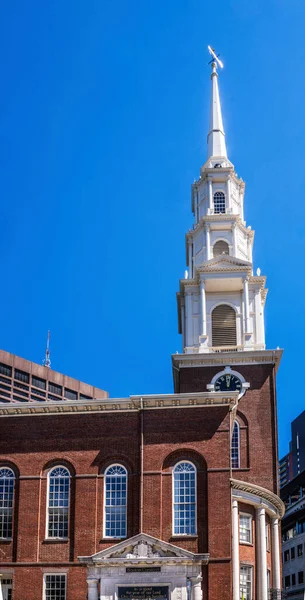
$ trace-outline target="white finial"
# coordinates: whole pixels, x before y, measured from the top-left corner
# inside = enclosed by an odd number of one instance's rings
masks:
[[[184,279],[188,279],[188,270],[185,270],[184,275]]]
[[[49,368],[51,367],[50,352],[50,330],[48,330],[47,340],[46,347],[45,357],[43,361],[43,365]]]
[[[208,137],[208,159],[214,157],[223,157],[227,158],[227,154],[226,147],[224,130],[221,109],[218,85],[217,78],[218,80],[217,65],[223,68],[223,63],[220,61],[213,48],[207,46],[212,58],[211,64],[212,68],[211,80],[212,78],[212,90],[210,110],[210,121]]]
[[[257,276],[260,276],[261,274],[261,269],[259,268],[257,268],[256,272]]]

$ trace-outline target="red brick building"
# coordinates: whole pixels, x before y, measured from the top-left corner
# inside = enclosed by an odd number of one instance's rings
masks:
[[[253,233],[245,224],[243,213],[244,184],[237,176],[227,156],[221,114],[215,61],[213,62],[211,112],[207,161],[192,189],[192,204],[196,223],[186,236],[188,273],[181,282],[178,297],[179,325],[183,341],[183,353],[172,356],[174,394],[111,399],[107,393],[4,352],[0,356],[0,554],[1,592],[4,600],[145,600],[210,600],[225,599],[264,600],[281,597],[279,524],[284,508],[278,496],[277,463],[276,373],[282,351],[265,350],[263,313],[266,294],[264,276],[253,274],[252,255]]]

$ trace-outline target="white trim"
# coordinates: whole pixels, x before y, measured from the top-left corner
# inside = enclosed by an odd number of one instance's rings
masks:
[[[128,470],[123,464],[119,463],[111,463],[106,469],[104,473],[103,496],[103,539],[124,539],[127,537],[128,525],[128,519],[127,521],[128,515]],[[114,467],[120,467],[125,470],[126,482],[126,493],[125,514],[126,528],[125,535],[117,536],[110,535],[106,535],[106,485],[107,473],[109,469]]]
[[[244,545],[253,545],[253,518],[251,514],[244,511],[243,511],[239,513],[239,544]],[[250,539],[249,543],[248,541],[241,540],[240,533],[240,518],[241,516],[246,517],[250,519]]]
[[[242,313],[238,312],[238,311],[235,305],[226,300],[225,301],[221,301],[214,304],[211,308],[210,313],[212,317],[212,311],[213,313],[214,309],[221,305],[229,306],[235,310],[236,315],[240,315]],[[227,256],[229,255],[224,255]],[[220,257],[215,257],[218,258]]]
[[[232,430],[231,441],[230,445],[231,457],[231,469],[239,469],[240,467],[240,425],[237,419],[234,419]],[[233,441],[233,436],[235,424],[237,425],[238,433],[238,465],[237,467],[233,467],[232,465],[232,461]]]
[[[172,470],[172,537],[185,537],[197,535],[197,469],[194,463],[188,459],[184,460],[182,459],[175,464]],[[175,490],[175,483],[174,476],[175,470],[179,464],[184,464],[182,463],[187,463],[191,465],[194,469],[195,473],[195,531],[192,533],[175,533],[174,528],[175,530],[175,517],[174,512],[175,500],[174,496]]]
[[[46,524],[45,539],[52,540],[69,540],[70,518],[70,509],[71,487],[71,473],[69,469],[65,465],[61,464],[56,464],[51,467],[48,471],[47,476],[47,486],[46,509]],[[68,536],[57,537],[49,536],[49,503],[50,481],[50,475],[55,468],[62,468],[66,470],[69,474],[69,491],[68,514]]]
[[[67,596],[67,572],[61,572],[51,571],[53,572],[44,573],[43,576],[43,600],[47,600],[46,595],[46,578],[50,576],[64,576],[65,578],[65,600],[66,600]]]
[[[242,389],[238,397],[239,400],[244,394],[246,390],[250,387],[250,383],[248,383],[240,372],[233,370],[230,366],[226,366],[223,370],[218,372],[212,379],[210,383],[211,384],[207,384],[207,389],[210,391],[215,393],[215,384],[218,378],[229,373],[235,376],[240,380],[242,385]]]

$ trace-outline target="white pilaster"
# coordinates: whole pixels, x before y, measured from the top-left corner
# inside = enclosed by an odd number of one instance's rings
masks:
[[[226,184],[227,182],[227,207],[229,210],[229,212],[232,212],[232,207],[231,190],[231,183],[230,178],[228,178]]]
[[[233,256],[236,257],[237,257],[237,234],[236,223],[233,223],[232,228],[233,246]]]
[[[239,553],[239,523],[238,504],[237,500],[233,500],[232,505],[232,556],[233,578],[233,600],[240,600],[240,576]]]
[[[210,236],[210,225],[206,224],[205,226],[206,240],[206,255],[208,261],[211,257]]]
[[[249,313],[249,295],[248,282],[248,278],[245,278],[243,282],[244,284],[244,297],[245,317],[245,333],[249,333],[250,332]]]
[[[98,591],[98,581],[100,581],[96,578],[90,578],[90,576],[87,580],[88,590],[88,600],[98,600],[99,596]]]
[[[198,575],[198,576],[190,578],[191,584],[191,600],[202,600],[202,588],[201,584],[202,580],[203,579],[201,575]]]
[[[214,213],[213,212],[213,194],[212,183],[212,179],[209,178],[208,181],[208,190],[209,208],[210,214]]]
[[[201,335],[206,337],[207,333],[206,312],[206,301],[205,284],[205,280],[201,278],[200,283],[200,299],[201,319]]]
[[[258,574],[258,580],[259,600],[268,600],[267,577],[266,539],[266,529],[265,508],[256,508],[257,520],[257,533],[259,552],[258,550],[259,558],[259,563],[257,572]]]
[[[181,305],[181,324],[182,336],[182,340],[183,348],[186,344],[185,335],[185,312],[184,301],[182,298]]]
[[[185,304],[186,304],[185,308],[186,314],[185,312],[186,329],[185,346],[192,346],[193,344],[193,335],[192,308],[193,310],[192,301],[192,296],[190,291],[186,289]]]
[[[189,278],[192,279],[193,277],[193,254],[192,250],[193,246],[192,244],[192,240],[188,240],[188,255],[189,273]]]
[[[279,532],[279,523],[277,518],[271,520],[271,546],[272,554],[272,587],[277,590],[281,590],[281,582],[280,559],[280,555]]]

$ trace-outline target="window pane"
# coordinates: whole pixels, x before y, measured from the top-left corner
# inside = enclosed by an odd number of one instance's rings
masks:
[[[196,472],[195,467],[190,463],[184,462],[178,464],[175,468],[173,473],[174,495],[174,518],[173,531],[175,535],[191,535],[196,533]]]
[[[0,539],[12,539],[12,525],[14,490],[15,477],[12,470],[4,467],[0,469]]]
[[[252,526],[252,520],[251,515],[246,515],[240,514],[239,526],[240,530],[240,542],[252,543],[252,534],[251,536],[252,530],[251,532]]]
[[[239,426],[236,420],[234,423],[232,436],[231,451],[232,468],[239,468],[240,464],[240,451]]]
[[[48,537],[53,538],[68,538],[69,507],[70,485],[70,473],[65,467],[56,467],[49,474],[48,512]]]
[[[66,596],[66,574],[61,574],[57,575],[46,575],[45,580],[45,600],[65,600]]]
[[[240,599],[243,600],[252,600],[251,594],[252,582],[252,567],[242,566],[240,568]]]
[[[216,192],[214,195],[214,213],[218,214],[221,213],[225,213],[226,209],[225,202],[225,196],[223,192]]]
[[[104,497],[105,517],[105,537],[114,537],[119,538],[126,537],[127,533],[127,472],[125,468],[120,465],[112,465],[107,470],[105,474]]]

